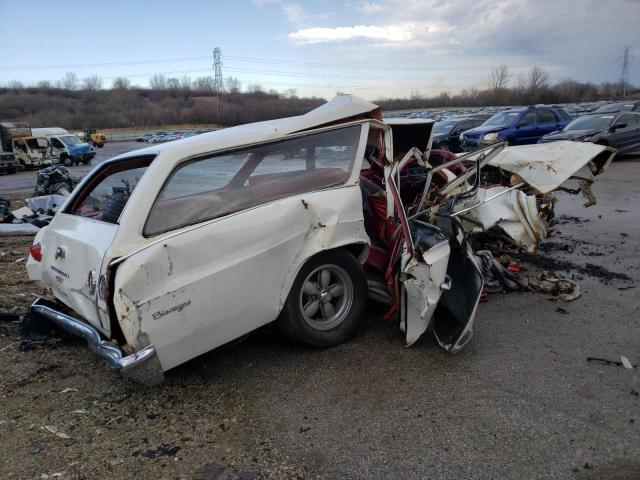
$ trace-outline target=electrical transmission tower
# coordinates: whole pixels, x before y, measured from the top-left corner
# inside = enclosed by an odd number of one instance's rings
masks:
[[[217,46],[213,51],[213,59],[214,79],[214,83],[213,87],[214,91],[217,95],[224,92],[224,86],[222,73],[222,69],[221,52]]]
[[[629,84],[629,69],[631,57],[630,53],[631,51],[631,46],[627,45],[624,48],[622,59],[622,66],[620,80],[620,93],[622,97],[625,97],[627,93],[627,87]]]

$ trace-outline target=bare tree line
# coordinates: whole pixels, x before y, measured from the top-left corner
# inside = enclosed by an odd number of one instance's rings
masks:
[[[260,84],[248,84],[245,89],[237,78],[225,77],[224,91],[215,93],[213,77],[204,76],[193,79],[187,76],[175,77],[157,74],[150,77],[149,88],[133,87],[128,77],[113,78],[109,89],[105,89],[103,79],[96,75],[80,78],[73,72],[69,72],[57,82],[42,81],[30,88],[18,82],[12,82],[0,90],[0,104],[1,120],[26,121],[35,126],[57,125],[73,129],[82,128],[137,127],[184,123],[215,123],[226,126],[286,116],[301,114],[323,103],[323,99],[315,97],[299,98],[296,89],[288,89],[281,93],[273,89],[265,90]],[[581,82],[571,79],[550,84],[548,72],[534,65],[526,73],[514,76],[506,65],[499,65],[492,69],[486,81],[487,89],[468,88],[454,95],[444,91],[435,96],[428,97],[414,91],[409,98],[385,98],[374,101],[387,110],[438,107],[459,107],[561,103],[616,99],[621,91],[619,83],[599,83]],[[627,85],[627,91],[635,90]]]

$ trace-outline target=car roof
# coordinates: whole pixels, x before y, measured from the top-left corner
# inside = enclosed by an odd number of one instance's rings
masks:
[[[155,145],[123,154],[112,160],[118,160],[135,156],[156,155],[166,152],[171,152],[186,157],[216,151],[225,150],[252,144],[281,139],[291,134],[352,119],[356,120],[370,118],[379,118],[380,106],[350,95],[338,95],[334,99],[307,113],[302,115],[246,124],[217,130],[159,145]],[[421,119],[417,123],[432,123]],[[412,119],[402,119],[404,123]]]

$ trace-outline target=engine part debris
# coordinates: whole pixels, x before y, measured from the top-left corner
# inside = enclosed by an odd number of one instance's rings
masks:
[[[79,183],[80,179],[73,176],[67,167],[59,165],[54,165],[38,171],[34,196],[53,195],[51,194],[67,196],[75,187]]]
[[[576,282],[565,278],[554,272],[549,271],[545,271],[528,280],[531,290],[552,295],[558,299],[565,301],[572,301],[576,299],[580,296],[580,288]]]
[[[528,279],[511,270],[506,268],[495,259],[490,251],[486,250],[481,250],[474,253],[474,257],[479,266],[485,280],[485,290],[490,293],[505,291],[511,291],[526,290],[528,287]]]
[[[621,361],[617,361],[604,358],[594,357],[587,357],[587,361],[590,362],[595,363],[599,363],[605,365],[624,366],[624,363]],[[638,366],[637,364],[633,365],[634,364],[631,364],[632,368],[637,368]]]

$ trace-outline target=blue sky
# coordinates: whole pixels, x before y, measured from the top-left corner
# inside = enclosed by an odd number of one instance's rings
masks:
[[[56,81],[72,70],[81,78],[96,74],[107,87],[115,76],[129,76],[133,84],[148,86],[148,77],[156,72],[178,77],[211,75],[212,48],[219,47],[223,55],[223,75],[239,78],[244,88],[253,83],[281,91],[293,87],[301,95],[315,95],[330,98],[339,90],[368,98],[407,96],[414,92],[432,95],[444,90],[456,92],[464,88],[485,86],[491,66],[507,64],[514,82],[534,63],[548,70],[552,81],[570,77],[586,81],[617,81],[623,45],[631,45],[635,54],[630,77],[632,83],[640,84],[640,0],[411,0],[297,1],[293,0],[175,1],[48,2],[0,0],[0,84],[15,80],[31,84],[44,79]]]

